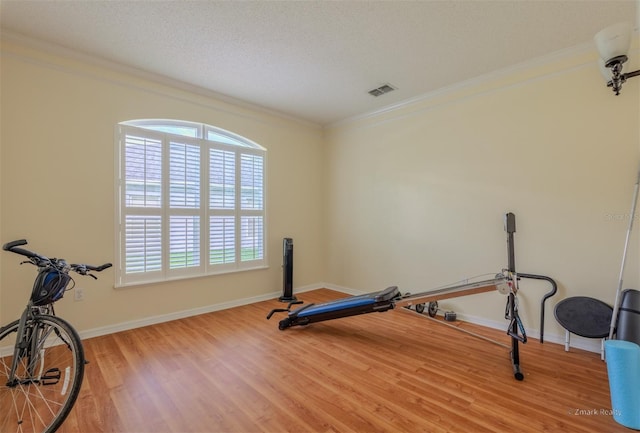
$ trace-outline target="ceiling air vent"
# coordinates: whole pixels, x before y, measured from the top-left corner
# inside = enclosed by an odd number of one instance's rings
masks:
[[[389,84],[385,84],[369,91],[368,92],[369,94],[375,97],[377,97],[386,93],[396,90],[397,89]]]

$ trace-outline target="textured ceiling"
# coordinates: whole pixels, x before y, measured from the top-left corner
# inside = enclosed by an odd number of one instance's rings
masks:
[[[608,25],[625,20],[636,24],[637,1],[598,0],[540,1],[536,0],[470,1],[3,1],[0,5],[2,31],[44,40],[81,52],[190,84],[320,125],[324,125],[377,110],[452,85],[561,50],[590,43],[595,33]],[[374,99],[367,91],[388,82],[399,89]]]

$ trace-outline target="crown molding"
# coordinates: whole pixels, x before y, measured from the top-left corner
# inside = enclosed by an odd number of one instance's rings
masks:
[[[370,112],[354,116],[326,125],[325,129],[337,128],[363,121],[376,119],[386,115],[391,115],[406,110],[413,112],[422,111],[425,103],[433,103],[429,108],[443,104],[437,102],[437,99],[448,98],[446,103],[450,102],[451,97],[456,100],[492,91],[498,91],[506,87],[495,85],[489,89],[485,89],[493,83],[511,77],[515,77],[509,86],[519,85],[580,68],[593,64],[595,69],[598,69],[595,60],[583,60],[561,68],[522,78],[515,78],[519,74],[549,66],[563,60],[585,56],[591,53],[596,53],[592,43],[584,43],[529,60],[438,89],[426,93]],[[463,97],[455,98],[457,93],[463,93]]]
[[[321,126],[316,123],[256,104],[236,98],[199,86],[117,62],[76,50],[41,39],[39,39],[6,29],[0,29],[0,41],[7,41],[51,55],[65,58],[92,66],[140,79],[177,90],[194,94],[203,97],[215,100],[242,109],[250,110],[254,112],[297,123],[303,126],[321,130]],[[242,114],[238,112],[233,114]]]

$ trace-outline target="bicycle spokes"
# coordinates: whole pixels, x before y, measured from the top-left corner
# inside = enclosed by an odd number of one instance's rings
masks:
[[[84,357],[80,340],[75,331],[62,319],[51,316],[36,316],[27,322],[28,332],[24,332],[27,338],[21,349],[8,356],[0,357],[0,405],[3,409],[0,413],[0,432],[54,433],[68,414],[79,393],[84,371]],[[0,348],[5,337],[18,334],[18,322],[14,322],[13,326],[0,333]],[[17,352],[19,359],[13,359]]]

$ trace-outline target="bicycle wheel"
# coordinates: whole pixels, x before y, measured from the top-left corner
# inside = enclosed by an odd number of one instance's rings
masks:
[[[38,315],[27,321],[25,336],[17,357],[17,369],[13,378],[9,377],[14,357],[14,346],[19,324],[15,321],[0,330],[0,409],[0,432],[15,433],[53,433],[58,429],[71,410],[80,390],[84,373],[84,355],[81,341],[76,331],[65,321],[57,317],[48,315]]]

